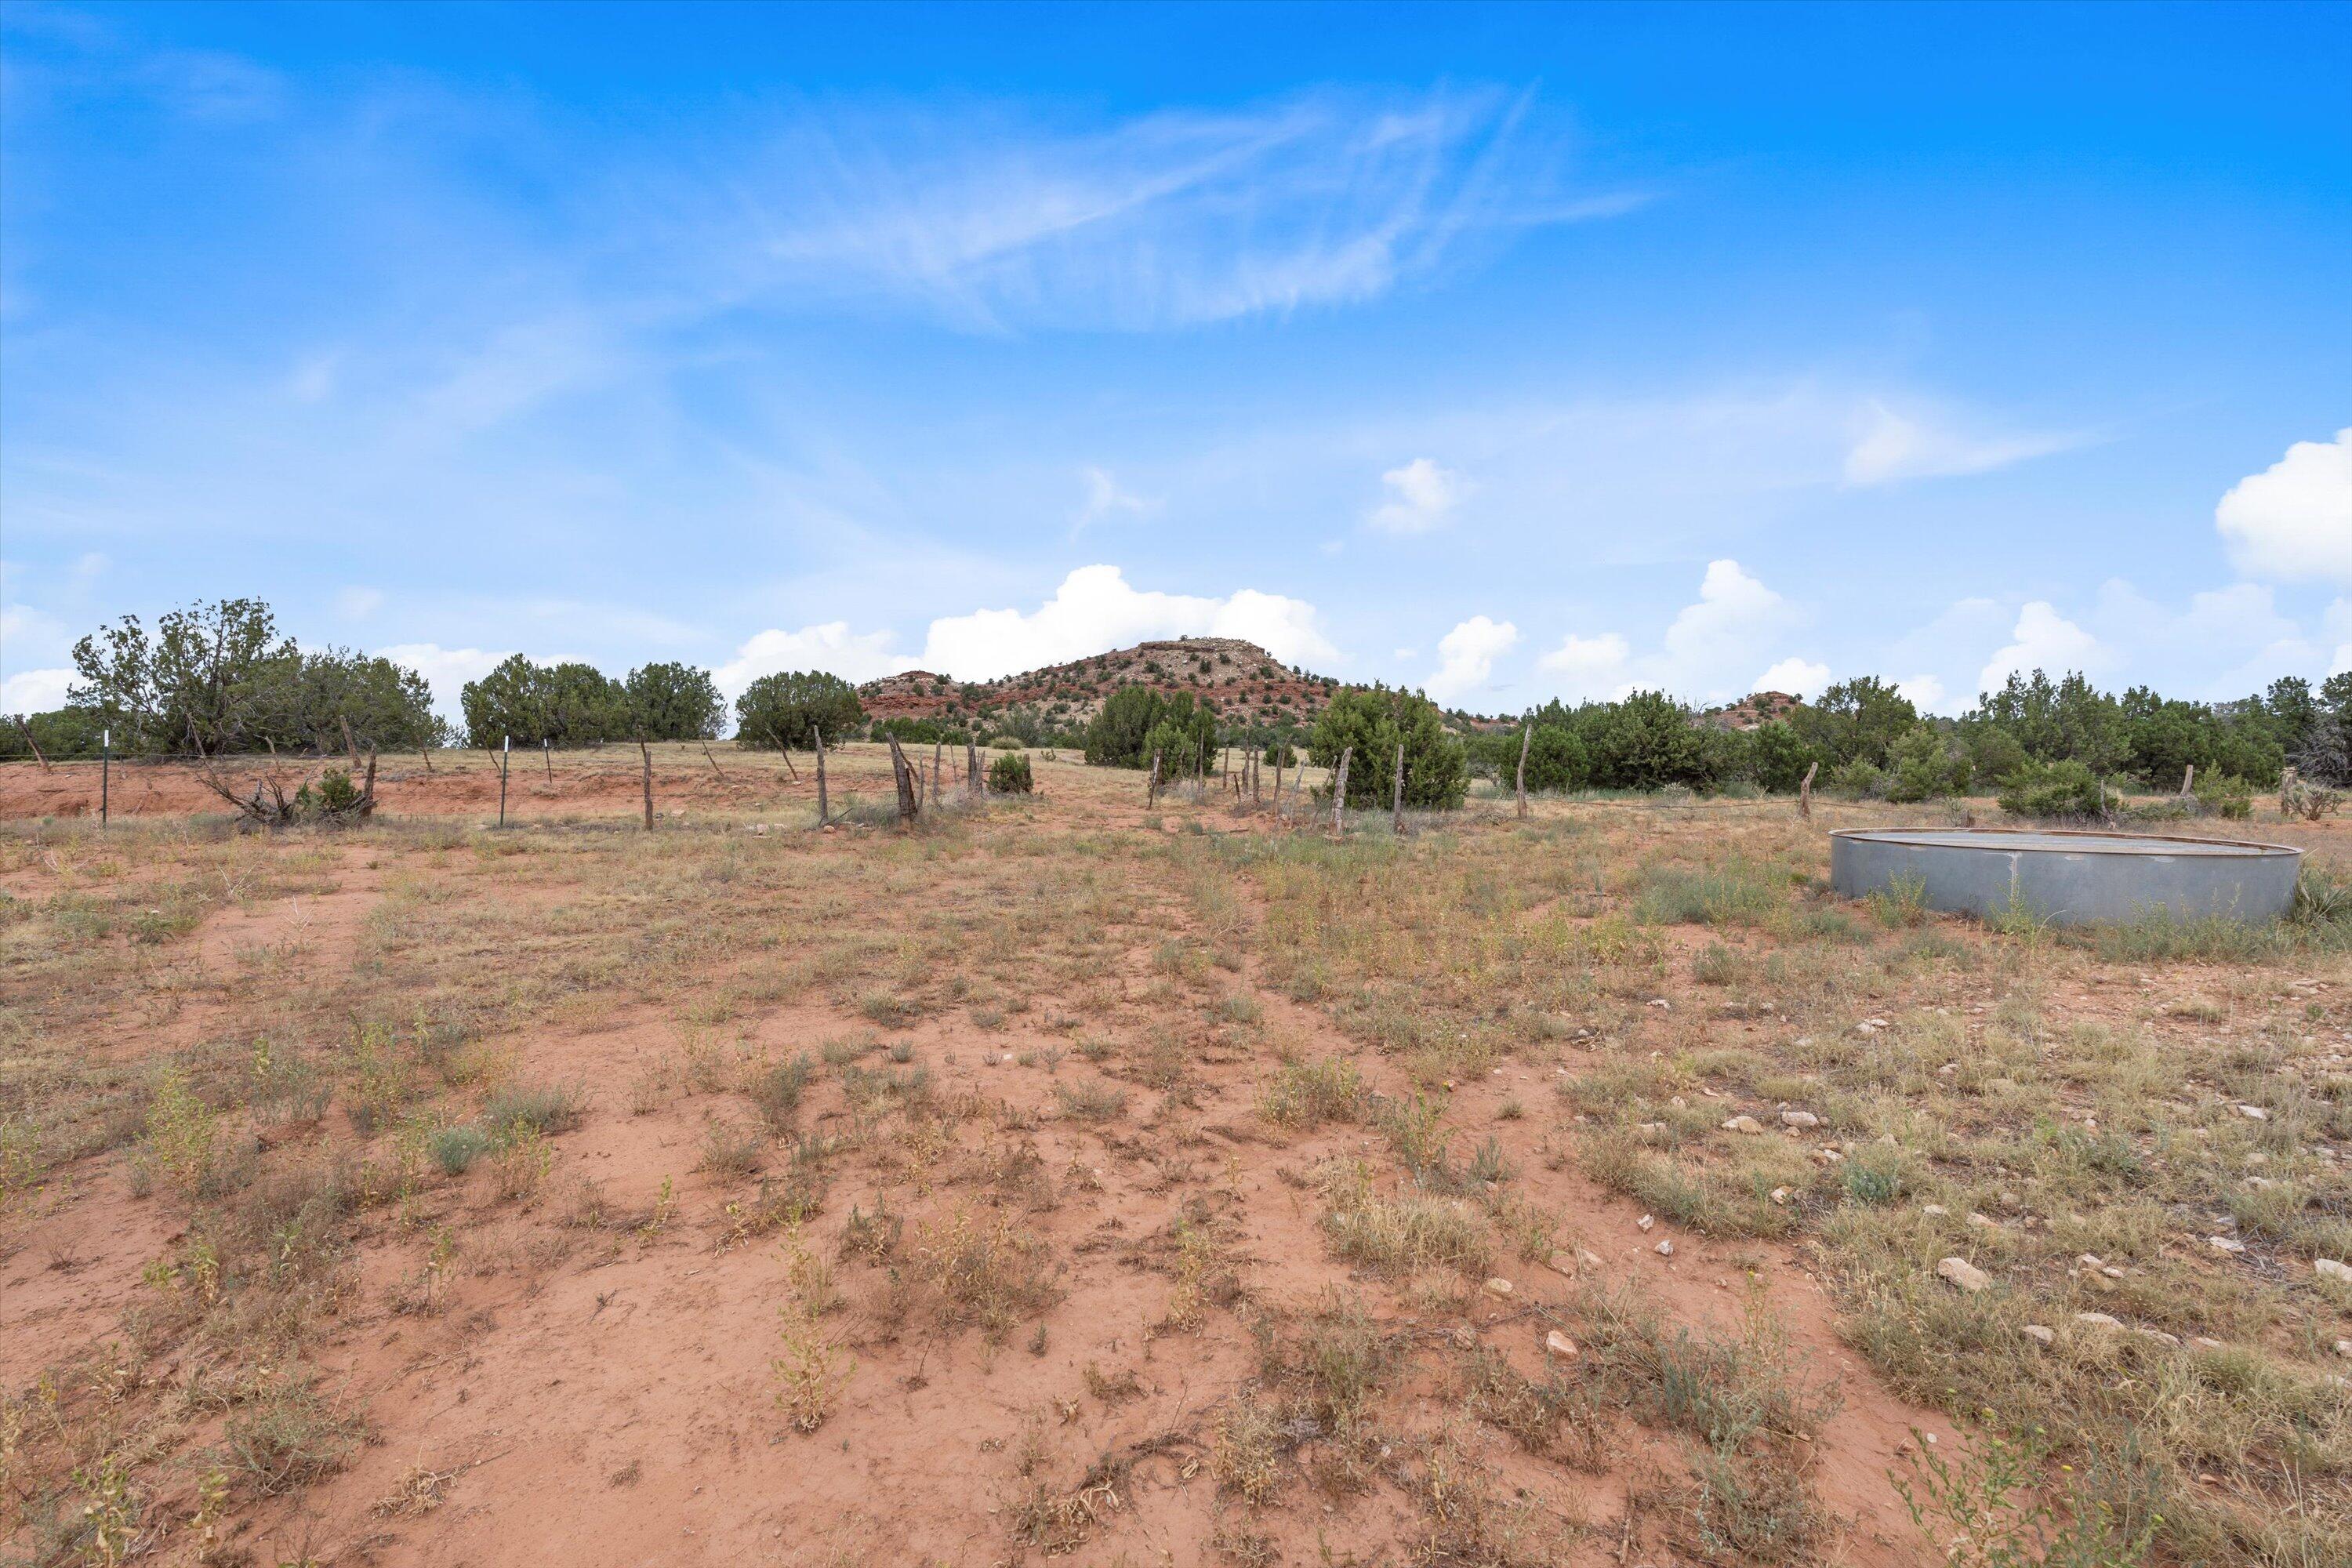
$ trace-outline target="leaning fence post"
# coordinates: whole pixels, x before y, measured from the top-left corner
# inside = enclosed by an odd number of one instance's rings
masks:
[[[14,715],[15,721],[44,773],[52,771],[49,763],[41,750],[24,715],[20,714]]]
[[[552,784],[551,754],[551,738],[542,736],[543,765],[546,782]]]
[[[646,738],[641,734],[639,738],[643,768],[642,777],[644,818],[645,830],[651,832],[654,826],[654,815],[650,751]]]
[[[1531,739],[1531,720],[1523,726],[1522,746],[1518,760],[1516,781],[1517,814],[1518,818],[1524,820],[1528,815],[1525,777],[1526,768]]]
[[[1348,772],[1352,753],[1352,745],[1343,749],[1334,777],[1333,796],[1333,829],[1336,834],[1344,834],[1344,809]]]
[[[902,823],[911,823],[917,816],[919,806],[915,796],[912,768],[907,762],[897,736],[893,733],[887,736],[898,797],[898,816]]]
[[[829,807],[824,754],[825,748],[820,727],[812,726],[815,747],[815,769],[819,810],[819,825],[821,828],[829,825]]]
[[[1811,787],[1819,766],[1817,760],[1810,763],[1801,782],[1799,799],[1801,816],[1810,820],[1811,815]]]
[[[1392,832],[1401,834],[1402,830],[1402,813],[1404,776],[1404,746],[1401,742],[1396,748],[1394,777],[1392,783]]]

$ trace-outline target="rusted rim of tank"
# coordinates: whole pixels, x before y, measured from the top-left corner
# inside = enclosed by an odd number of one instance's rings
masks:
[[[2109,830],[2032,827],[1961,827],[1920,826],[1832,830],[1831,837],[1883,842],[1911,847],[1964,849],[1971,845],[1946,843],[1914,844],[1892,835],[1931,834],[1964,838],[1998,838],[2004,836],[2095,839],[2156,847],[2166,845],[2193,845],[2246,852],[2246,858],[2303,855],[2302,847],[2268,842],[2200,836],[2175,836]],[[2065,853],[2063,845],[2017,844],[2005,847],[2011,852]]]

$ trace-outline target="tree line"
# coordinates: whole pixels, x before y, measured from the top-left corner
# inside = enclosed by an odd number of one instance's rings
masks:
[[[2352,671],[2316,683],[2289,676],[2242,700],[2209,703],[2166,698],[2145,686],[2108,694],[2075,672],[2054,679],[2039,670],[2013,675],[1958,720],[1924,714],[1894,686],[1869,676],[1847,680],[1756,729],[1726,729],[1662,691],[1635,691],[1618,700],[1543,704],[1514,721],[1481,720],[1387,686],[1339,687],[1307,729],[1223,720],[1208,699],[1135,683],[1112,691],[1083,730],[1029,735],[1018,727],[906,718],[870,721],[852,684],[824,671],[779,672],[752,682],[730,707],[738,746],[772,750],[891,732],[906,742],[965,739],[1074,744],[1095,764],[1142,768],[1159,754],[1164,777],[1203,775],[1224,746],[1257,747],[1291,766],[1298,745],[1325,767],[1350,747],[1349,803],[1386,806],[1402,745],[1406,802],[1420,808],[1458,805],[1473,775],[1515,781],[1525,728],[1527,782],[1530,790],[1795,789],[1810,771],[1824,791],[1907,802],[1974,791],[2074,792],[2127,786],[2172,792],[2193,772],[2200,793],[2275,788],[2289,765],[2317,784],[2352,786]],[[0,731],[0,756],[26,755],[26,733],[47,754],[91,754],[105,731],[124,754],[197,755],[270,750],[331,752],[349,744],[390,751],[461,742],[481,747],[717,739],[731,715],[710,671],[681,662],[649,662],[616,679],[584,662],[541,664],[517,654],[461,690],[459,727],[437,717],[423,677],[385,658],[334,647],[306,651],[279,633],[268,605],[245,597],[168,611],[152,629],[127,616],[79,641],[67,705]]]

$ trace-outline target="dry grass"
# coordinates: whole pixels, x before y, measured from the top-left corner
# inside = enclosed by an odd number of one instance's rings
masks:
[[[1018,1472],[1002,1514],[953,1527],[1041,1552],[1115,1537],[1143,1510],[1202,1507],[1237,1560],[1311,1554],[1315,1530],[1363,1546],[1403,1509],[1423,1562],[1564,1563],[1579,1549],[1577,1473],[1622,1467],[1625,1427],[1648,1428],[1679,1456],[1614,1521],[1649,1559],[1798,1563],[1848,1549],[1812,1455],[1836,1435],[1831,1401],[1906,1401],[2011,1440],[2069,1517],[2106,1520],[2103,1562],[2304,1564],[2352,1560],[2352,1292],[2312,1268],[2352,1252],[2352,943],[2330,925],[2242,934],[2152,923],[2083,937],[1836,902],[1821,885],[1820,831],[1773,803],[1549,802],[1525,826],[1477,802],[1460,819],[1330,840],[1220,798],[1169,800],[1153,832],[1125,783],[1044,763],[1038,796],[899,833],[752,833],[740,813],[639,834],[572,822],[500,834],[395,819],[355,837],[242,837],[182,825],[16,825],[0,848],[0,1258],[17,1300],[111,1268],[105,1314],[30,1320],[39,1347],[0,1401],[0,1527],[37,1562],[122,1555],[159,1526],[273,1527],[310,1506],[399,1521],[496,1479],[382,1433],[351,1381],[409,1376],[353,1325],[392,1321],[449,1358],[485,1356],[568,1287],[608,1326],[708,1268],[729,1327],[663,1320],[735,1360],[696,1396],[751,1400],[809,1465],[885,1462],[932,1379],[1015,1426],[1118,1411],[1139,1446]],[[1712,1327],[1633,1292],[1570,1289],[1539,1266],[1642,1211],[1715,1255],[1802,1262],[1827,1284],[1855,1370],[1836,1392],[1761,1310]],[[2287,833],[2340,868],[2342,831],[2298,825]],[[683,1356],[644,1367],[640,1392],[699,1374]],[[1958,1254],[1991,1279],[1965,1294],[1933,1271]],[[1478,1281],[1517,1267],[1522,1292],[1496,1310]],[[1573,1365],[1539,1359],[1552,1324],[1584,1347]],[[1892,819],[1882,808],[1822,805],[1837,826]]]

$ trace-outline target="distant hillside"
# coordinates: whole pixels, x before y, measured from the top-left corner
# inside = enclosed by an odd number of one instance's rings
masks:
[[[1788,718],[1792,711],[1802,705],[1800,699],[1790,694],[1776,691],[1759,691],[1722,709],[1710,710],[1699,716],[1698,722],[1730,731],[1753,731],[1769,722]]]
[[[1018,719],[1045,734],[1070,733],[1084,728],[1112,692],[1128,684],[1148,685],[1171,693],[1184,690],[1213,703],[1223,723],[1232,728],[1308,726],[1319,714],[1338,683],[1280,664],[1257,645],[1231,638],[1192,637],[1158,641],[983,682],[960,682],[943,672],[910,671],[868,682],[859,688],[860,700],[874,719],[910,718],[1001,723]]]

